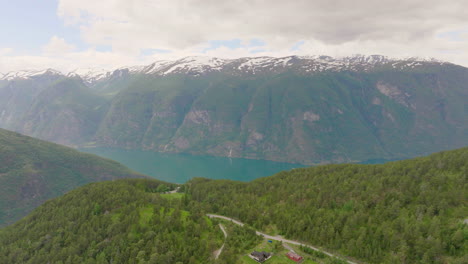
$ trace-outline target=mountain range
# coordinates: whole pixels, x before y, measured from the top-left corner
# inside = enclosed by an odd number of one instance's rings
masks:
[[[375,55],[338,58],[323,56],[292,56],[280,58],[266,57],[231,59],[189,57],[174,61],[158,61],[146,66],[118,68],[112,71],[81,69],[65,74],[55,70],[11,72],[0,76],[0,127],[69,146],[82,147],[105,146],[132,149],[141,149],[166,152],[249,158],[310,164],[337,162],[359,162],[376,159],[400,159],[468,145],[468,68],[432,59],[393,59]]]

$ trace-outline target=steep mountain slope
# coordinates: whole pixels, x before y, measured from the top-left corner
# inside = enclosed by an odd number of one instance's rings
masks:
[[[247,183],[219,180],[196,179],[188,183],[191,199],[203,205],[206,211],[231,217],[252,225],[259,230],[277,230],[280,235],[318,245],[370,263],[465,263],[468,259],[467,221],[468,199],[468,148],[456,150],[434,154],[427,157],[388,163],[383,165],[329,165],[293,170]]]
[[[175,75],[146,77],[144,81],[136,82],[113,98],[112,103],[96,135],[98,145],[225,156],[255,158],[306,163],[315,163],[360,161],[377,158],[396,159],[424,154],[439,150],[468,145],[468,113],[465,106],[468,95],[468,90],[464,82],[468,81],[467,69],[451,65],[426,67],[404,71],[388,69],[375,70],[367,72],[328,72],[309,74],[294,71],[276,74],[270,72],[252,75],[232,76],[226,73],[207,73],[202,76]]]
[[[104,98],[98,96],[76,79],[63,79],[51,85],[45,90],[38,94],[33,103],[25,113],[19,123],[14,129],[22,133],[57,143],[71,146],[82,145],[91,139],[96,132],[103,116],[107,109],[107,103]]]
[[[46,71],[44,72],[38,72],[30,73],[33,75],[26,78],[22,78],[18,76],[25,76],[25,73],[20,74],[18,73],[5,76],[0,81],[0,123],[2,128],[12,129],[19,123],[19,119],[24,116],[30,105],[34,103],[36,97],[49,86],[61,79],[63,76],[56,72],[52,71]]]
[[[93,155],[81,153],[72,149],[25,136],[12,132],[0,129],[0,225],[9,224],[14,222],[48,199],[59,196],[68,191],[81,185],[91,182],[133,177],[144,177],[144,176],[131,171],[119,163]]]
[[[9,127],[26,134],[72,146],[85,144],[160,151],[273,160],[309,164],[364,161],[372,159],[400,159],[468,145],[468,68],[433,60],[412,59],[399,60],[378,56],[360,56],[337,58],[323,56],[307,57],[291,56],[282,58],[260,57],[228,60],[215,58],[189,57],[174,61],[159,61],[144,67],[121,68],[111,72],[77,71],[68,75],[62,83],[47,86],[40,96],[30,97],[30,106],[21,107],[22,112],[11,110],[18,97],[9,96],[0,121],[0,127]],[[37,77],[10,73],[8,78],[3,78],[0,95],[9,93],[17,82],[28,82]],[[57,90],[74,91],[73,100],[66,99]],[[57,129],[61,124],[65,129]]]

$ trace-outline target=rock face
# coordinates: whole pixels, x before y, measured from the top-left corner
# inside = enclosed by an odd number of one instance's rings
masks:
[[[468,145],[468,85],[468,69],[451,64],[434,61],[410,60],[391,60],[381,56],[357,57],[336,59],[329,57],[293,57],[282,58],[243,58],[235,60],[188,58],[172,62],[158,62],[145,67],[118,70],[104,74],[87,74],[95,79],[83,81],[78,77],[63,77],[57,85],[57,75],[37,75],[24,79],[0,80],[0,121],[0,125],[37,137],[69,145],[93,145],[234,157],[241,157],[313,164],[319,163],[363,161],[373,159],[398,159]],[[38,77],[56,80],[38,84]],[[16,100],[25,106],[20,111],[14,107]],[[21,91],[27,91],[28,96],[22,96]]]

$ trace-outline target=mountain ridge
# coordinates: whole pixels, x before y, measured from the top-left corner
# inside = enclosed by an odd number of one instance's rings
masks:
[[[468,145],[468,109],[465,104],[468,99],[468,68],[434,60],[419,62],[415,60],[393,61],[381,56],[358,56],[338,61],[330,57],[317,57],[305,59],[296,56],[280,58],[257,57],[232,60],[228,63],[217,59],[188,57],[176,62],[164,62],[144,67],[118,69],[110,74],[101,72],[93,78],[89,70],[82,71],[89,76],[88,82],[75,74],[69,77],[55,74],[34,75],[28,79],[0,80],[0,127],[70,146],[98,146],[180,153],[258,159],[307,164],[317,164],[343,162],[359,162],[375,159],[402,159]]]
[[[154,75],[183,74],[191,74],[195,76],[215,71],[229,70],[236,74],[249,73],[254,74],[260,70],[291,67],[295,64],[300,64],[298,69],[306,72],[343,71],[356,71],[369,70],[373,67],[391,64],[392,68],[397,69],[412,68],[420,66],[424,63],[429,63],[442,65],[451,63],[438,60],[434,58],[409,57],[405,58],[393,58],[381,55],[358,55],[335,57],[325,55],[303,56],[291,55],[293,56],[277,57],[266,56],[256,57],[244,57],[233,59],[227,59],[205,56],[190,56],[172,60],[158,60],[147,65],[124,67],[120,67],[112,70],[108,70],[96,68],[80,68],[67,72],[63,72],[55,70],[49,68],[45,70],[25,70],[8,72],[4,74],[0,73],[0,80],[12,80],[20,78],[29,78],[44,74],[56,74],[71,77],[79,76],[87,85],[91,85],[102,80],[111,77],[115,72],[127,71],[131,73]]]

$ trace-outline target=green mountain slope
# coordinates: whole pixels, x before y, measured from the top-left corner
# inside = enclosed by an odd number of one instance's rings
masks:
[[[46,203],[15,224],[0,230],[0,256],[1,263],[212,263],[211,254],[223,244],[222,233],[213,221],[206,218],[206,213],[214,213],[241,220],[259,230],[301,241],[352,257],[359,263],[466,263],[468,246],[466,217],[467,203],[468,148],[434,154],[427,157],[388,163],[383,165],[329,165],[289,171],[247,183],[221,180],[195,179],[181,187],[185,194],[159,194],[161,190],[175,187],[155,180],[136,179],[90,184]],[[221,256],[218,263],[244,263],[245,253],[258,241],[251,230],[233,230],[231,225],[225,251]],[[319,263],[337,263],[330,259],[319,260],[323,255],[317,254]]]
[[[314,244],[371,263],[466,263],[468,255],[468,226],[466,222],[468,207],[468,148],[435,154],[427,157],[389,163],[382,165],[330,165],[294,170],[246,183],[218,180],[197,179],[188,183],[191,198],[204,206],[205,210],[211,212],[235,218],[252,225],[259,230],[276,230],[280,235]]]
[[[181,203],[174,203],[153,192],[162,184],[154,180],[120,180],[118,181],[90,184],[60,197],[47,202],[24,219],[0,232],[0,264],[18,263],[152,263],[171,264],[180,263],[201,264],[210,262],[213,251],[221,246],[221,232],[217,226],[212,224],[211,220],[196,210],[187,211],[180,207]]]
[[[13,223],[46,200],[60,195],[81,185],[91,182],[121,178],[136,177],[145,177],[132,171],[131,171],[119,163],[93,155],[81,153],[73,149],[25,136],[12,132],[0,129],[0,225]]]
[[[466,69],[450,65],[416,70],[399,71],[386,68],[368,72],[328,72],[308,75],[292,72],[277,74],[266,73],[253,76],[236,77],[215,73],[199,77],[190,77],[179,75],[147,77],[124,90],[114,97],[95,138],[98,145],[163,151],[263,159],[311,164],[318,163],[364,161],[370,159],[400,159],[468,145],[468,126],[466,102],[468,97],[466,85],[468,75]]]
[[[204,155],[250,158],[308,164],[352,162],[380,159],[392,160],[418,156],[468,145],[468,69],[454,64],[431,61],[406,60],[394,61],[377,56],[352,58],[348,61],[338,61],[325,57],[309,59],[294,56],[285,58],[245,58],[224,62],[217,60],[215,64],[206,64],[191,58],[169,63],[153,64],[139,70],[119,69],[94,82],[78,78],[45,74],[24,79],[1,80],[0,85],[0,127],[12,129],[21,133],[71,146],[102,146]]]
[[[36,97],[43,91],[58,81],[63,78],[63,76],[46,74],[35,78],[25,79],[17,79],[10,81],[4,80],[0,81],[0,127],[7,129],[13,129],[20,123],[19,120],[24,116],[31,105],[34,104]]]
[[[55,83],[49,86],[36,97],[33,103],[23,116],[19,126],[15,128],[22,133],[61,144],[70,145],[74,146],[83,144],[93,137],[106,110],[106,101],[102,98],[94,93],[79,80],[71,78],[66,78]]]

